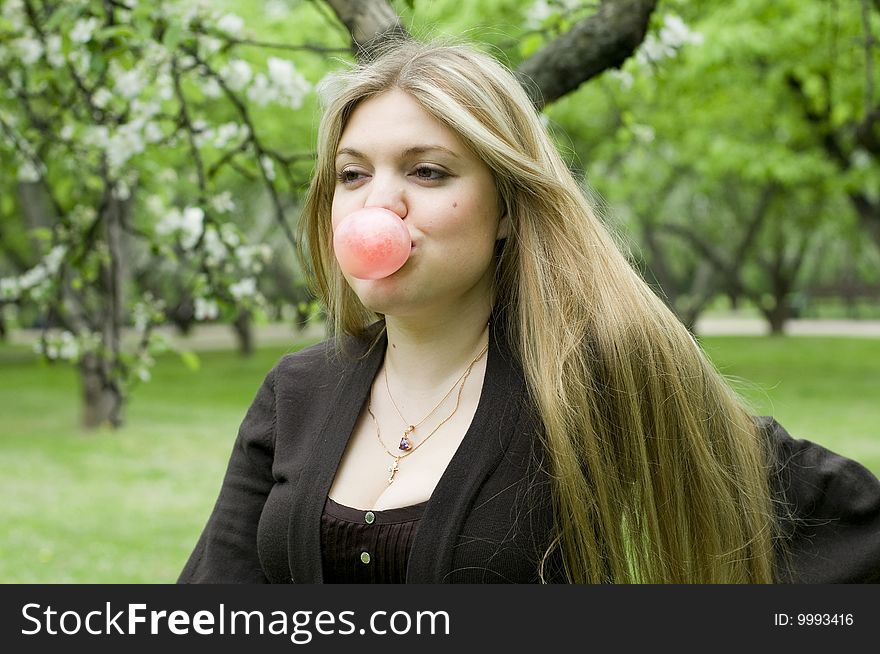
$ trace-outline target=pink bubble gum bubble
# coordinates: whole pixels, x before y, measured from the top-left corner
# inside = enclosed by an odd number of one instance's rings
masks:
[[[408,259],[411,249],[411,237],[402,219],[395,212],[375,207],[370,207],[355,211],[342,219],[334,230],[334,252],[343,271],[357,278],[371,280],[381,279],[392,274],[401,268]]]

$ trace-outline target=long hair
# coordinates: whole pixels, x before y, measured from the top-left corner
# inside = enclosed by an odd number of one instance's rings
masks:
[[[463,45],[428,45],[403,40],[370,61],[334,77],[319,130],[316,168],[299,227],[302,261],[324,303],[336,334],[360,335],[378,317],[363,306],[345,282],[333,256],[330,210],[335,185],[334,156],[347,120],[358,103],[394,88],[410,94],[423,109],[457,133],[490,168],[512,227],[498,256],[494,283],[495,305],[502,307],[508,338],[519,358],[542,429],[553,498],[554,536],[540,564],[541,579],[550,556],[561,564],[565,580],[576,583],[760,583],[773,581],[775,524],[769,479],[769,448],[750,413],[705,356],[684,326],[636,273],[604,227],[544,129],[540,117],[514,75],[494,58]]]

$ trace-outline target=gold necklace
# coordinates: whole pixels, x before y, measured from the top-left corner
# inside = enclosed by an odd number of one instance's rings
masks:
[[[427,420],[446,400],[455,388],[469,373],[474,364],[481,358],[488,348],[488,343],[469,365],[459,378],[454,383],[440,401],[419,422],[412,424],[403,416],[401,411],[394,399],[388,383],[387,366],[383,367],[383,374],[386,390],[389,398],[398,415],[404,424],[408,425],[404,431],[398,447],[402,451],[409,451],[412,447],[412,442],[409,436],[413,432]],[[488,322],[486,328],[490,325]]]
[[[473,367],[482,357],[488,349],[488,344],[469,365],[461,377],[455,405],[451,413],[445,418],[427,435],[416,446],[409,443],[407,447],[403,448],[403,438],[399,449],[403,452],[399,454],[392,454],[387,448],[382,438],[379,423],[371,409],[372,397],[368,403],[368,412],[376,427],[377,438],[382,448],[394,461],[389,467],[390,476],[387,480],[389,484],[393,483],[395,476],[399,469],[399,461],[414,452],[455,415],[459,407],[463,389]],[[408,431],[404,435],[404,439],[407,439]]]
[[[404,431],[398,447],[399,450],[406,451],[412,448],[412,444],[409,435],[425,422],[441,406],[470,370],[470,366],[454,383],[449,390],[430,412],[424,416],[422,420],[414,424],[409,424]],[[408,423],[399,408],[394,399],[389,386],[386,366],[383,370],[385,385],[388,396],[399,417],[400,417],[404,424]]]

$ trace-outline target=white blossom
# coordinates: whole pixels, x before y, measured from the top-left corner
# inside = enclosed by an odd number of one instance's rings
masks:
[[[653,142],[655,135],[654,129],[650,125],[636,124],[631,124],[630,129],[637,140],[644,143],[649,143]]]
[[[80,43],[84,44],[89,42],[100,23],[99,19],[95,17],[85,19],[81,19],[76,22],[70,33],[70,39],[75,43]]]
[[[241,240],[235,226],[231,223],[227,222],[221,225],[221,235],[224,242],[231,248],[235,248],[240,244]]]
[[[856,148],[851,155],[851,162],[854,168],[859,169],[867,169],[871,167],[873,163],[873,160],[870,154],[862,148]]]
[[[274,162],[271,157],[267,155],[263,155],[260,159],[260,163],[262,167],[266,177],[269,181],[273,181],[275,179],[275,175]]]
[[[581,0],[556,0],[552,3],[547,0],[536,0],[532,6],[527,10],[525,15],[527,28],[536,29],[540,27],[549,18],[554,15],[571,12],[578,8],[581,4]]]
[[[17,32],[22,30],[25,24],[26,19],[22,0],[6,0],[5,6],[3,12],[4,17],[10,21],[13,31]]]
[[[48,61],[53,67],[58,68],[63,67],[65,62],[62,50],[62,40],[60,35],[56,34],[51,34],[46,39],[46,56]]]
[[[69,124],[65,124],[61,129],[59,135],[61,139],[65,140],[69,140],[73,137],[74,131],[73,125]]]
[[[82,141],[85,145],[100,148],[106,148],[109,141],[109,131],[107,127],[103,125],[88,127],[82,138]]]
[[[634,81],[633,75],[628,71],[617,69],[610,69],[607,73],[609,76],[618,81],[623,89],[627,90],[631,88]]]
[[[164,133],[158,123],[151,121],[145,124],[143,132],[144,140],[148,143],[155,143],[161,141],[164,137]]]
[[[123,201],[128,200],[131,196],[131,190],[128,184],[123,180],[119,180],[113,188],[113,194],[116,199]]]
[[[79,355],[79,346],[74,336],[71,332],[65,330],[60,335],[58,346],[58,358],[65,360],[75,361]]]
[[[203,36],[199,41],[203,54],[210,55],[219,51],[223,47],[223,42],[219,39],[208,36]]]
[[[275,57],[269,57],[267,61],[269,78],[272,83],[278,90],[278,98],[294,109],[299,109],[302,105],[304,97],[311,89],[311,85],[296,69],[293,62]]]
[[[199,207],[187,207],[183,212],[181,216],[180,227],[180,234],[181,246],[186,250],[192,249],[196,244],[202,233],[204,217],[204,211]]]
[[[222,89],[217,80],[213,77],[209,77],[202,80],[201,85],[202,91],[207,98],[216,98],[222,96]]]
[[[222,149],[228,144],[230,140],[237,138],[241,132],[241,128],[239,124],[232,122],[228,122],[217,127],[215,134],[214,144],[218,149]]]
[[[35,287],[48,280],[49,273],[45,266],[41,262],[27,271],[19,277],[20,289],[30,289]]]
[[[158,101],[146,101],[139,99],[134,99],[131,104],[131,109],[132,121],[140,121],[145,122],[161,112],[161,107]]]
[[[205,232],[203,244],[207,259],[207,263],[211,266],[216,266],[226,259],[227,251],[217,232],[214,228],[207,228]]]
[[[27,159],[21,161],[17,173],[17,179],[21,182],[38,182],[42,176],[39,168],[31,161]]]
[[[217,23],[217,28],[231,36],[236,37],[240,36],[244,26],[244,20],[235,14],[230,13],[222,17]]]
[[[268,0],[264,5],[263,9],[266,16],[269,20],[276,21],[281,19],[287,16],[289,12],[289,7],[281,0]]]
[[[703,41],[703,36],[690,30],[680,17],[671,14],[664,16],[663,25],[657,35],[648,34],[636,53],[636,60],[641,64],[655,63],[667,58],[674,57],[681,48],[688,44],[700,45]]]
[[[252,78],[252,71],[250,66],[247,62],[240,60],[233,60],[228,63],[221,72],[221,75],[231,90],[238,92],[245,88]]]
[[[95,91],[92,97],[92,101],[97,107],[101,108],[105,108],[109,103],[113,97],[112,93],[107,89],[102,87]]]
[[[172,208],[163,214],[155,226],[155,231],[158,236],[167,236],[176,232],[180,227],[182,219],[182,214],[178,209]],[[164,206],[160,198],[153,196],[148,201],[148,205],[150,209],[156,211],[161,210]]]
[[[84,227],[93,223],[97,215],[97,211],[93,206],[77,205],[69,212],[71,223],[76,227]]]
[[[276,89],[271,85],[267,77],[260,72],[255,78],[246,95],[250,101],[260,106],[264,106],[271,102],[274,102],[279,96]]]
[[[0,300],[17,300],[21,291],[21,284],[18,278],[11,277],[7,278],[0,278]]]
[[[211,205],[214,210],[219,213],[228,213],[235,210],[236,206],[229,191],[223,191],[223,192],[211,199]]]
[[[69,54],[69,60],[79,75],[84,76],[89,73],[91,62],[91,56],[89,51],[84,48],[80,48],[73,51]]]
[[[150,308],[143,302],[137,302],[132,309],[132,319],[134,326],[137,331],[144,331],[149,323],[150,315]]]
[[[212,299],[197,297],[195,300],[194,314],[197,321],[211,320],[216,319],[219,315],[219,309],[217,303]]]
[[[53,274],[57,273],[64,256],[67,251],[67,247],[64,245],[56,245],[44,258],[44,263],[49,273]]]
[[[251,277],[246,277],[235,283],[229,287],[229,292],[236,300],[240,300],[246,297],[253,297],[256,293],[257,288],[255,279]]]
[[[106,149],[109,165],[113,170],[118,171],[134,156],[144,151],[145,145],[141,132],[142,126],[137,123],[127,123],[120,126],[109,138]]]
[[[37,62],[43,54],[43,47],[39,40],[28,37],[23,37],[12,42],[12,45],[24,65],[29,66]]]
[[[114,89],[116,93],[126,99],[130,100],[134,98],[141,92],[145,85],[146,81],[141,72],[136,67],[130,70],[119,72],[116,76]]]
[[[664,43],[677,48],[690,43],[697,45],[701,44],[703,40],[702,34],[691,31],[681,18],[675,15],[669,14],[664,17],[664,24],[660,31],[660,38]]]
[[[157,75],[155,80],[156,86],[156,93],[161,100],[169,100],[174,97],[173,81],[171,76],[168,72],[164,70]]]

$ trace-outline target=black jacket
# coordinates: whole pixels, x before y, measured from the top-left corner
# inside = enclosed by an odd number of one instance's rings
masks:
[[[382,361],[386,343],[383,335],[371,351],[365,342],[351,341],[348,356],[336,356],[329,340],[283,358],[268,375],[242,423],[216,506],[178,581],[182,583],[321,583],[320,518],[335,472]],[[522,371],[497,333],[492,333],[483,390],[469,430],[429,499],[412,547],[407,572],[407,583],[536,583],[539,558],[545,549],[550,528],[549,486],[535,450],[536,419],[529,407]],[[774,420],[762,417],[762,423],[777,452],[778,468],[774,482],[795,520],[786,521],[790,570],[782,579],[800,582],[880,581],[880,483],[866,468],[812,443],[792,439]],[[545,572],[550,579],[557,576],[552,560]]]

